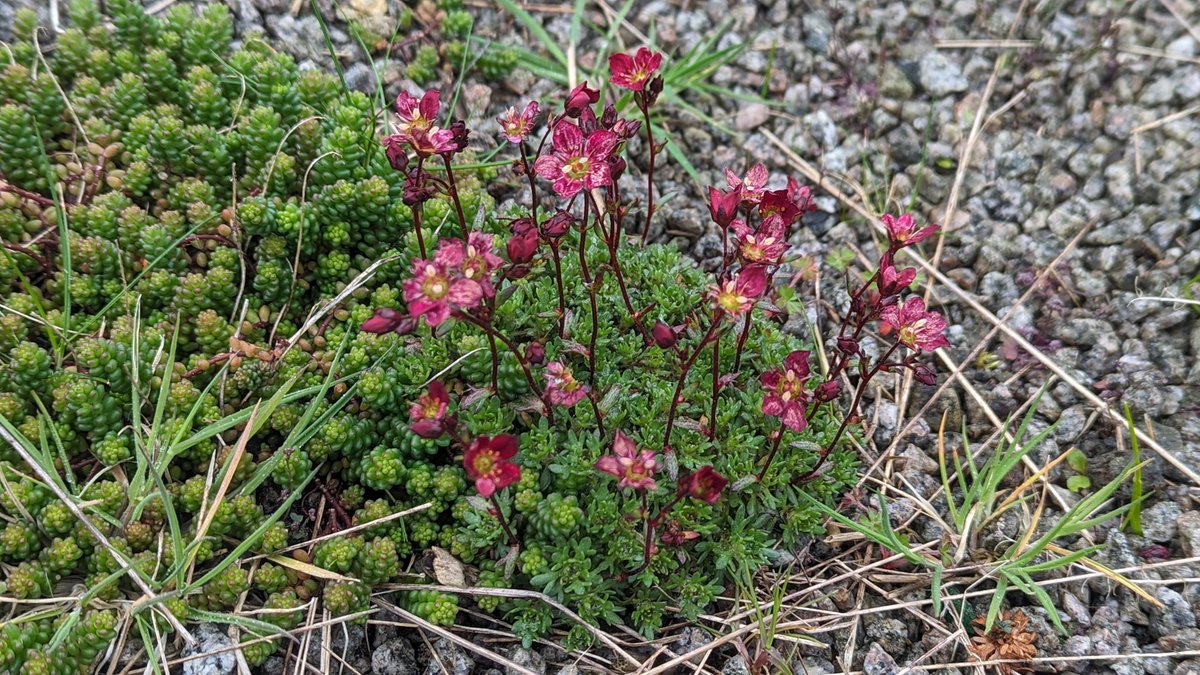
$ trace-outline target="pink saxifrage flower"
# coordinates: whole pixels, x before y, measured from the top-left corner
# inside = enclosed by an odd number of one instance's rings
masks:
[[[483,287],[476,281],[464,278],[438,261],[413,260],[412,277],[404,282],[404,295],[411,315],[415,318],[423,316],[429,326],[436,327],[445,321],[453,310],[472,309],[477,306],[483,297]]]
[[[655,452],[647,450],[639,452],[634,442],[617,430],[613,444],[613,454],[601,457],[595,465],[596,469],[619,479],[619,487],[642,491],[654,490],[656,486],[654,479],[656,468]]]
[[[887,230],[893,249],[898,249],[917,244],[935,234],[940,228],[936,225],[930,225],[919,230],[916,227],[913,217],[909,214],[904,214],[898,217],[888,214],[884,214],[881,219]]]
[[[725,169],[726,180],[730,188],[739,192],[742,201],[749,204],[756,204],[762,199],[769,176],[766,167],[761,163],[753,166],[747,173],[744,178],[740,178],[728,168]]]
[[[888,306],[881,311],[879,320],[897,332],[899,342],[914,350],[929,352],[950,345],[942,333],[948,327],[945,319],[938,313],[927,311],[923,300],[919,297],[913,297],[904,303]]]
[[[492,438],[482,436],[475,439],[464,453],[464,466],[470,479],[474,480],[476,489],[481,496],[489,499],[498,491],[519,481],[521,473],[518,466],[509,461],[516,455],[518,448],[518,440],[512,435],[500,435]]]
[[[438,380],[430,384],[428,392],[420,396],[410,407],[410,430],[421,438],[432,439],[440,438],[445,432],[447,428],[447,413],[450,401],[448,392],[443,384]]]
[[[773,215],[762,222],[757,229],[753,230],[741,219],[734,220],[731,225],[738,241],[738,252],[743,261],[748,263],[767,264],[777,264],[788,248],[786,237],[786,226],[783,218],[778,215]]]
[[[766,415],[780,418],[783,425],[793,432],[801,432],[807,427],[806,410],[809,400],[809,395],[805,386],[811,374],[809,362],[809,351],[794,351],[785,359],[784,368],[763,373],[760,380],[766,392],[762,405],[762,412]]]
[[[458,271],[464,279],[477,283],[480,287],[484,296],[490,298],[495,294],[491,281],[492,273],[503,265],[503,260],[493,252],[494,240],[492,235],[471,231],[466,242],[459,239],[442,240],[435,256],[435,261],[446,268]]]
[[[612,55],[609,60],[610,70],[610,82],[615,86],[632,91],[643,91],[649,81],[659,69],[662,63],[662,54],[653,52],[643,46],[632,56],[622,53]]]
[[[561,362],[556,361],[547,364],[545,373],[547,386],[546,385],[545,393],[550,404],[569,408],[575,405],[585,398],[587,394],[587,387],[578,381],[573,375],[572,371]]]
[[[611,184],[611,173],[608,161],[620,139],[612,131],[598,129],[586,137],[576,124],[561,119],[554,127],[553,138],[553,152],[538,158],[533,167],[538,176],[552,182],[555,193],[563,199],[569,199],[585,189],[589,191],[597,187],[603,187]]]
[[[528,137],[532,130],[535,119],[540,111],[538,101],[530,101],[519,113],[515,107],[511,107],[501,116],[497,120],[501,127],[503,135],[510,143],[519,145]]]
[[[710,286],[709,294],[716,307],[727,315],[732,317],[741,315],[751,310],[755,303],[763,294],[766,288],[766,275],[765,268],[761,265],[751,265],[742,268],[736,276],[727,280],[723,284]]]
[[[455,152],[459,147],[459,140],[453,130],[436,127],[436,120],[439,113],[439,92],[435,90],[428,90],[418,99],[404,91],[398,95],[395,108],[400,121],[396,126],[397,133],[394,137],[411,148],[418,156],[427,157],[437,154]]]

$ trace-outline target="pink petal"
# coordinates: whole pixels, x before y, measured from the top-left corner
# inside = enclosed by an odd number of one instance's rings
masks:
[[[555,126],[553,134],[553,144],[555,152],[569,154],[571,150],[576,149],[582,146],[584,142],[584,137],[580,129],[574,123],[563,120],[558,122]]]
[[[790,430],[798,433],[803,431],[807,426],[807,422],[805,418],[803,409],[797,405],[790,405],[784,412],[782,419],[782,423]]]
[[[495,482],[490,477],[481,477],[475,481],[476,489],[481,496],[485,498],[491,498],[495,492],[496,488]]]
[[[423,313],[427,324],[431,327],[436,327],[440,325],[449,317],[450,311],[449,306],[444,303],[437,303],[431,305],[430,309]],[[413,316],[417,316],[416,311]]]
[[[597,164],[593,164],[591,169],[584,182],[584,186],[589,190],[599,187],[603,187],[611,185],[611,173],[607,163],[602,162]]]
[[[762,189],[766,184],[768,180],[768,172],[766,168],[763,164],[759,163],[754,165],[747,174],[745,181],[746,185],[757,191]]]
[[[420,110],[422,117],[431,122],[437,119],[439,111],[439,99],[440,93],[436,90],[430,90],[425,93],[420,102]]]
[[[479,283],[466,279],[459,279],[453,283],[449,290],[447,297],[449,302],[462,308],[472,308],[478,305],[483,296],[483,290]]]
[[[585,148],[585,153],[592,162],[597,164],[601,163],[609,157],[612,153],[619,141],[618,137],[615,133],[605,130],[597,130],[587,138]]]
[[[802,379],[807,378],[810,372],[809,358],[810,354],[806,351],[793,351],[785,360],[785,366],[787,370],[795,372]]]
[[[595,463],[595,468],[600,471],[620,478],[623,474],[621,467],[616,458],[610,455],[604,455]]]
[[[491,442],[490,447],[497,453],[500,458],[506,460],[515,456],[518,450],[518,442],[515,436],[507,434],[503,434],[493,438]]]
[[[617,431],[613,443],[613,450],[616,455],[620,457],[634,457],[637,453],[637,448],[633,441],[619,431]]]
[[[562,164],[560,160],[553,155],[543,155],[536,160],[533,167],[536,174],[540,177],[547,180],[556,180],[562,173]]]
[[[772,394],[763,399],[762,408],[763,414],[774,417],[779,417],[784,411],[784,405],[781,399]]]

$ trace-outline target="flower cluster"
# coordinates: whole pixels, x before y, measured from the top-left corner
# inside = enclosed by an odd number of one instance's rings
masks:
[[[501,258],[493,235],[470,231],[460,216],[461,237],[440,239],[432,256],[415,257],[402,288],[406,311],[381,309],[362,326],[368,332],[412,333],[421,317],[434,329],[452,317],[481,335],[490,351],[492,388],[464,395],[457,415],[504,390],[513,373],[522,392],[520,413],[541,413],[551,429],[587,419],[612,450],[587,461],[597,472],[614,478],[618,497],[639,499],[643,556],[640,565],[620,578],[639,575],[653,565],[660,543],[679,547],[703,535],[690,513],[699,505],[716,505],[731,481],[691,448],[682,462],[672,435],[683,408],[694,402],[685,393],[690,373],[706,354],[711,373],[707,414],[695,428],[714,441],[722,431],[718,404],[725,386],[742,378],[742,356],[752,334],[774,316],[775,275],[788,263],[789,238],[800,219],[815,208],[811,191],[792,179],[773,183],[766,166],[757,163],[741,174],[726,169],[724,185],[707,190],[708,213],[723,233],[722,261],[715,280],[679,314],[667,314],[628,285],[621,247],[632,206],[621,198],[620,181],[628,165],[622,156],[626,141],[644,132],[649,154],[643,237],[648,233],[653,215],[654,141],[648,112],[664,88],[662,55],[643,49],[610,57],[610,84],[626,91],[644,120],[628,120],[611,103],[597,112],[600,91],[583,82],[568,93],[561,109],[545,109],[536,101],[510,108],[497,119],[504,140],[522,153],[512,167],[532,195],[530,208],[510,215]],[[852,296],[851,307],[832,343],[838,347],[827,374],[815,374],[811,351],[797,349],[750,375],[761,385],[761,417],[771,450],[738,485],[764,481],[788,434],[811,434],[810,427],[833,416],[844,373],[856,369],[858,378],[850,410],[830,440],[804,464],[789,459],[789,480],[801,482],[816,473],[842,440],[870,380],[879,373],[909,369],[925,382],[933,372],[916,358],[945,345],[945,321],[916,298],[900,300],[915,279],[915,270],[896,267],[896,253],[937,233],[936,225],[918,229],[911,215],[883,217],[890,239],[879,268]],[[411,404],[409,428],[417,437],[457,444],[467,476],[514,547],[520,543],[517,532],[569,530],[578,518],[575,505],[554,494],[541,504],[531,501],[521,470],[554,458],[518,459],[516,434],[469,434],[455,416],[446,386],[436,380]],[[614,420],[628,428],[629,416],[608,416],[613,385],[598,378],[607,355],[599,338],[600,316],[616,312],[632,338],[665,351],[674,393],[665,403],[666,421],[659,449],[642,448],[622,430],[605,428]],[[421,204],[428,194],[444,194],[459,208],[450,156],[464,149],[468,133],[461,126],[439,127],[436,91],[420,97],[400,96],[396,134],[388,140],[389,158],[401,149],[417,158],[415,169],[399,159],[392,164],[406,175],[406,200],[413,204],[419,244]],[[503,330],[494,320],[505,298],[552,275],[557,306],[554,329]],[[882,357],[868,357],[859,346],[865,330],[875,325],[894,342]],[[578,311],[591,315],[584,335],[576,335],[568,314]],[[437,154],[445,160],[445,174],[433,175],[422,163]],[[558,206],[543,212],[538,181],[558,199]],[[564,275],[564,250],[578,254],[573,276]],[[734,348],[731,370],[720,354],[726,335]],[[499,493],[520,483],[510,508]],[[547,114],[540,142],[535,135],[542,114]]]

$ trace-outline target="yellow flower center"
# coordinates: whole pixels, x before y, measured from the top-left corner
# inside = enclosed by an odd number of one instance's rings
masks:
[[[582,181],[588,176],[590,169],[590,165],[589,160],[585,157],[577,157],[570,160],[563,165],[563,174],[572,180]]]

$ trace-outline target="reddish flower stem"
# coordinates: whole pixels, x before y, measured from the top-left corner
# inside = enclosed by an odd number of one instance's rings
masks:
[[[656,153],[656,149],[654,145],[648,105],[639,96],[639,105],[645,120],[649,162],[647,176],[647,208],[645,221],[641,238],[641,243],[644,247],[647,242],[654,210],[654,184],[653,179]]]
[[[719,319],[719,313],[714,313],[712,321],[708,330],[689,358],[684,363],[672,397],[663,443],[662,451],[665,455],[673,452],[670,446],[670,440],[679,403],[679,399],[688,374],[698,358],[716,332],[721,323]]]
[[[748,314],[741,332],[738,337],[736,345],[735,358],[732,372],[737,373],[740,369],[740,363],[746,341],[747,341],[751,325],[751,315]]]
[[[633,571],[626,576],[635,576],[646,570],[652,562],[652,548],[653,536],[665,517],[682,499],[684,495],[678,493],[661,509],[654,519],[648,519],[648,505],[645,493],[643,493],[643,512],[647,520],[645,529],[643,562]]]
[[[448,155],[442,155],[447,174],[449,192],[456,211],[456,215],[459,223],[463,239],[466,240],[468,231],[465,218],[455,180],[452,165]]]
[[[455,312],[455,318],[465,321],[483,330],[489,335],[500,341],[517,358],[528,385],[533,393],[543,400],[547,413],[547,417],[552,425],[555,421],[552,406],[544,400],[544,392],[537,385],[528,364],[518,349],[505,336],[494,330],[490,323],[481,320],[467,313],[461,312]]]
[[[817,462],[811,470],[796,479],[794,483],[803,483],[815,476],[838,443],[848,426],[851,419],[857,416],[857,411],[862,398],[871,380],[877,374],[900,345],[897,341],[874,366],[862,376],[856,389],[848,414],[844,415],[841,423],[831,442],[821,451]]]
[[[778,430],[773,444],[771,449],[761,470],[757,475],[757,481],[761,483],[769,469],[781,445],[781,442],[786,429],[782,424]]]
[[[503,514],[503,511],[499,502],[494,493],[490,500],[496,512],[496,517],[509,540],[509,544],[518,545],[519,543]]]
[[[711,373],[712,377],[711,388],[711,404],[709,420],[708,433],[710,440],[715,440],[716,436],[716,420],[717,408],[720,390],[719,386],[720,368],[720,341],[716,340],[713,344]]]
[[[427,259],[426,250],[423,238],[422,228],[423,202],[421,202],[412,207],[412,211],[414,222],[414,229],[416,233],[420,257],[422,259]],[[418,157],[416,173],[419,181],[421,173],[422,175],[424,158]]]
[[[560,339],[565,339],[565,313],[566,313],[564,288],[562,278],[561,259],[558,241],[551,241],[550,244],[554,266],[555,278],[558,297],[558,326]]]
[[[523,139],[520,144],[522,169],[528,181],[531,193],[531,215],[535,226],[539,226],[538,215],[538,208],[539,202],[536,189],[536,181],[527,157],[528,148],[525,141]],[[539,145],[539,154],[541,149]]]
[[[595,348],[598,336],[598,328],[599,318],[598,313],[596,284],[590,272],[586,259],[586,252],[589,208],[586,198],[584,204],[583,217],[580,223],[578,252],[581,274],[588,291],[591,320],[591,330],[588,353],[589,371],[589,381],[594,391],[596,372]]]

